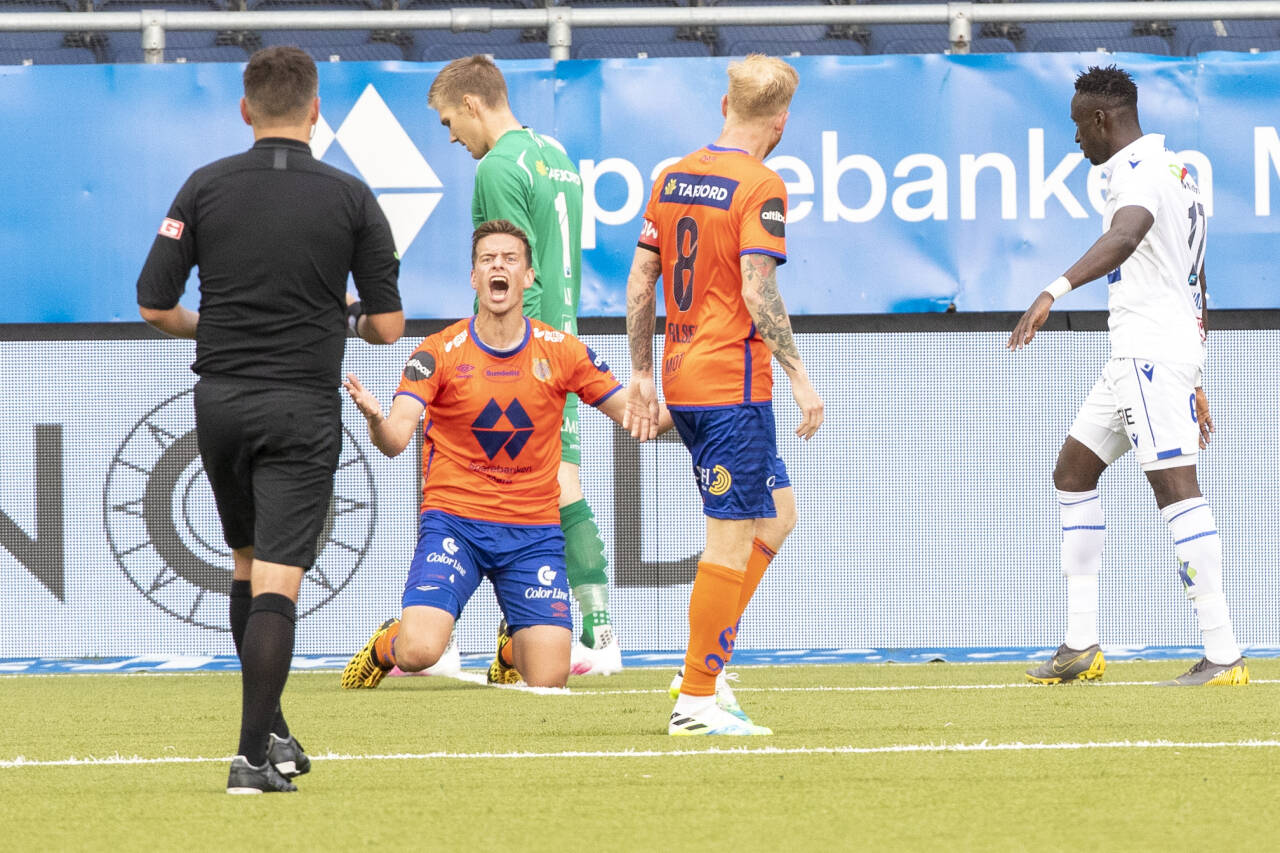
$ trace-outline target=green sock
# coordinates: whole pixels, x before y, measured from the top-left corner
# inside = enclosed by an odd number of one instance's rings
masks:
[[[565,540],[566,575],[573,595],[578,602],[583,615],[583,629],[581,640],[586,646],[594,646],[596,628],[609,625],[607,563],[604,553],[604,545],[590,508],[583,499],[560,509],[561,525]]]

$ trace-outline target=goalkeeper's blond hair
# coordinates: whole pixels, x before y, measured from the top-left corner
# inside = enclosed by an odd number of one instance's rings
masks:
[[[798,85],[799,79],[797,71],[790,65],[780,59],[760,54],[750,54],[743,61],[731,63],[728,67],[729,85],[727,95],[729,117],[749,121],[771,118],[787,110]]]

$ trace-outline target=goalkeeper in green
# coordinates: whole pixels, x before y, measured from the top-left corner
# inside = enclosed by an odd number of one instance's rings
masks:
[[[536,279],[524,295],[524,314],[576,335],[581,282],[582,182],[576,168],[559,143],[522,126],[511,111],[504,77],[489,57],[480,54],[449,62],[435,78],[428,93],[428,106],[437,112],[452,141],[462,144],[478,162],[472,202],[473,226],[495,219],[507,219],[524,231],[531,241]],[[569,395],[562,425],[562,454],[559,472],[561,526],[565,537],[567,580],[582,612],[582,633],[572,652],[571,673],[609,675],[622,669],[620,650],[608,616],[608,583],[603,541],[581,487],[577,396]]]

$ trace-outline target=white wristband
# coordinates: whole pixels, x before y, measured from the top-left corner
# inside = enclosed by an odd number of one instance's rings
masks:
[[[1043,292],[1049,294],[1055,301],[1072,290],[1072,285],[1064,276],[1060,276],[1046,287]]]

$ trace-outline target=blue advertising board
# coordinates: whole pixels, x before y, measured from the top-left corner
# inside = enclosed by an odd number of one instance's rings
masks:
[[[1099,235],[1102,184],[1082,160],[1068,115],[1073,77],[1099,58],[1092,54],[1014,54],[982,56],[795,57],[801,80],[783,140],[767,161],[789,184],[788,263],[779,278],[789,309],[800,314],[1022,310],[1036,291],[1063,271]],[[239,116],[240,66],[228,64],[0,67],[0,98],[6,153],[0,164],[0,322],[86,322],[137,319],[133,284],[160,221],[187,174],[204,163],[247,148],[253,138]],[[585,199],[583,316],[620,316],[625,312],[625,282],[651,180],[666,163],[717,138],[727,59],[695,59],[502,62],[518,119],[561,140],[583,173]],[[1213,222],[1207,260],[1214,308],[1280,308],[1273,248],[1280,233],[1280,101],[1280,54],[1223,54],[1177,59],[1124,54],[1106,58],[1130,70],[1138,81],[1143,128],[1163,134],[1197,176]],[[311,143],[317,157],[366,179],[389,216],[402,257],[402,290],[410,317],[449,318],[469,313],[469,209],[475,161],[449,138],[425,100],[439,63],[321,63],[322,120]],[[1106,289],[1097,283],[1069,297],[1074,309],[1105,309]],[[194,277],[185,302],[198,300]]]

